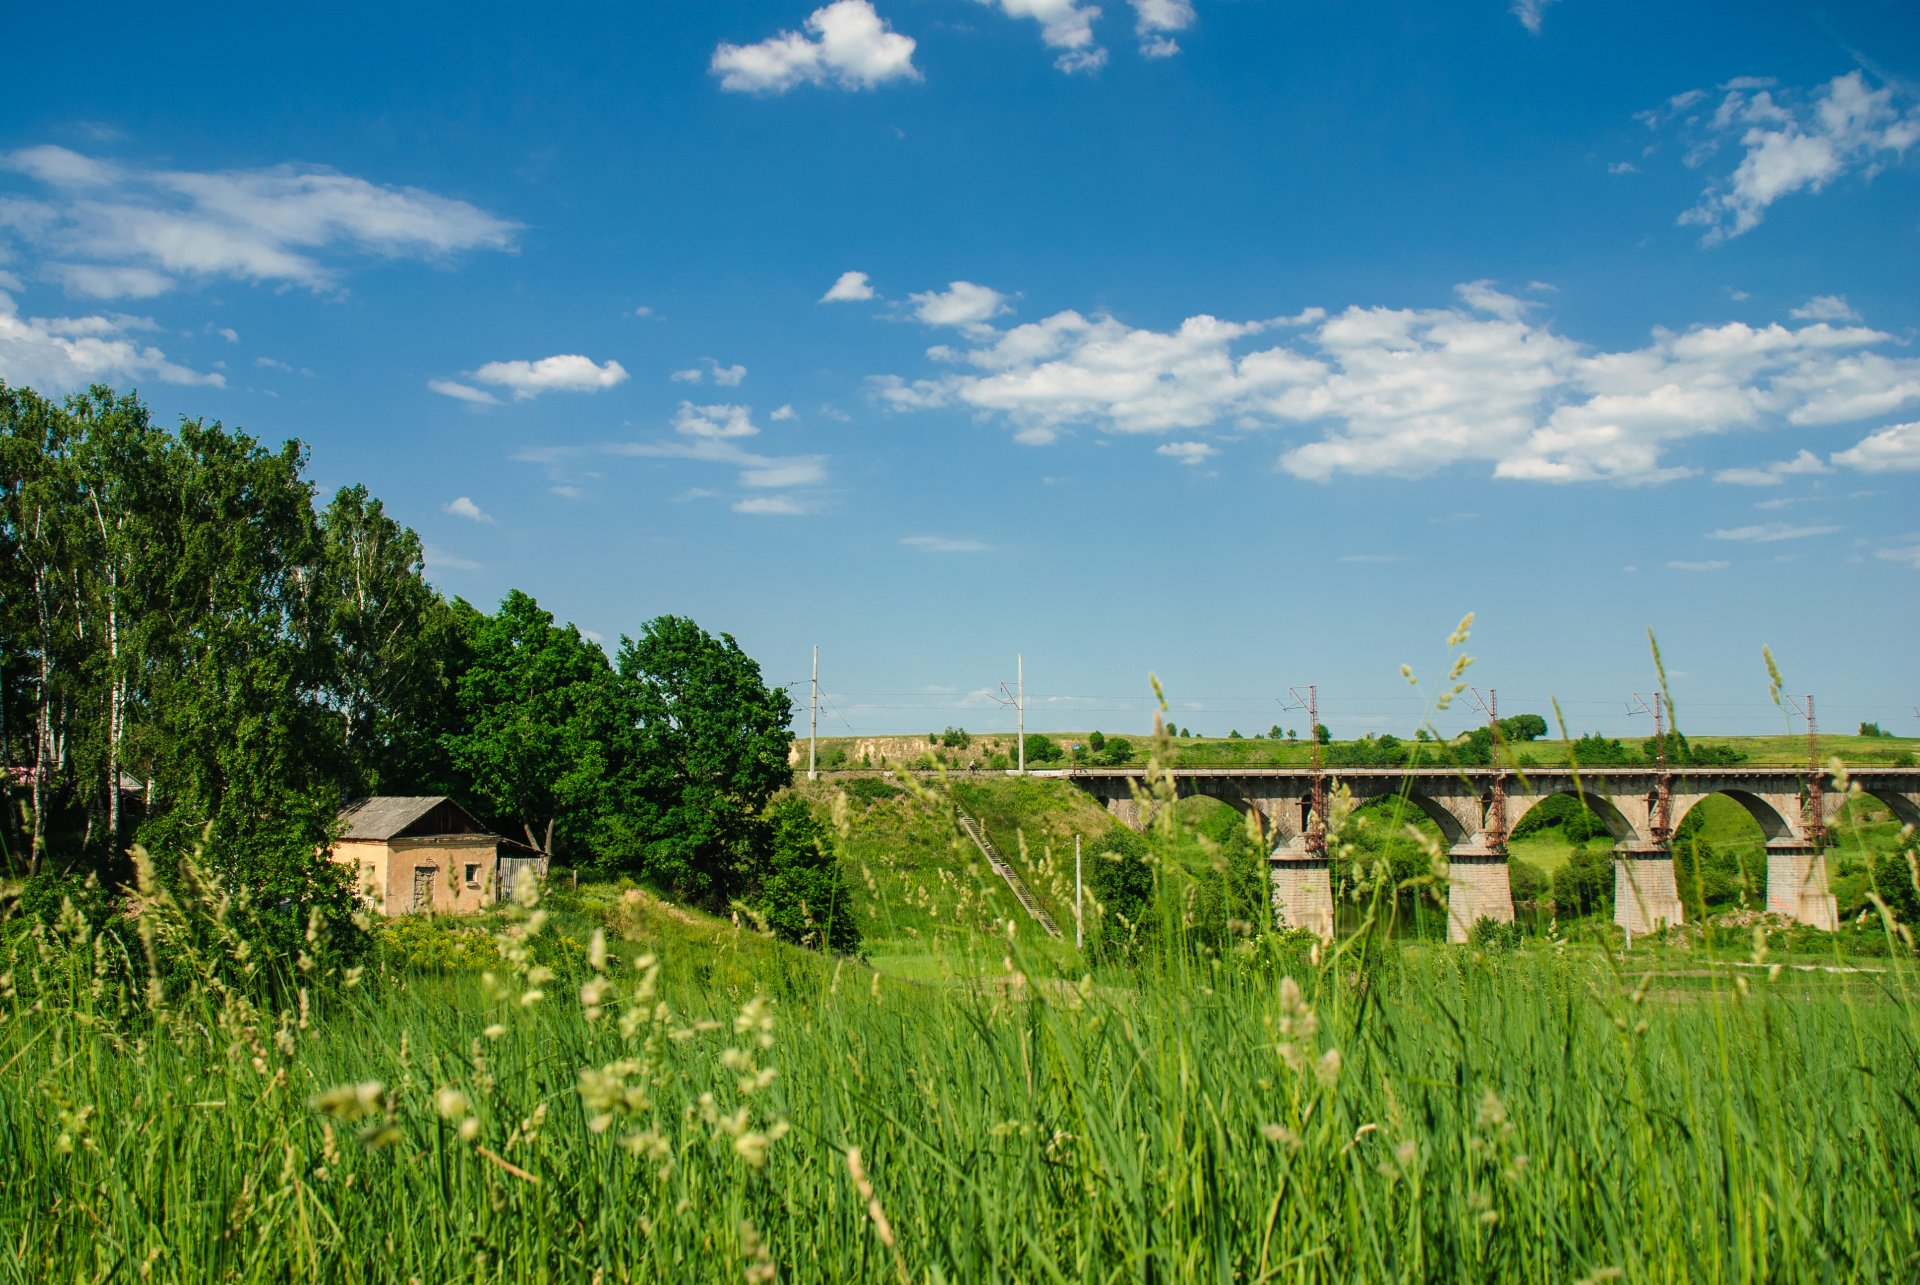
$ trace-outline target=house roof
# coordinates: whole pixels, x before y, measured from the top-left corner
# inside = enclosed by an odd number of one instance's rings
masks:
[[[386,840],[405,835],[416,837],[435,835],[490,835],[490,831],[458,804],[446,796],[375,796],[355,800],[341,811],[338,818],[345,825],[341,839]]]

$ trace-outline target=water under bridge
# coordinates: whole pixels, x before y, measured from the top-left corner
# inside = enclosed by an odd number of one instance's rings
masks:
[[[1633,934],[1684,920],[1669,840],[1691,809],[1709,796],[1724,795],[1741,805],[1759,825],[1767,844],[1767,910],[1828,930],[1837,926],[1825,855],[1825,833],[1849,799],[1865,795],[1881,802],[1903,823],[1920,827],[1920,768],[1863,768],[1844,773],[1787,767],[1654,767],[1633,768],[1201,768],[1069,769],[1028,773],[1066,780],[1102,801],[1117,818],[1138,829],[1143,827],[1166,797],[1211,797],[1257,816],[1273,844],[1270,860],[1275,913],[1282,923],[1332,936],[1333,904],[1327,847],[1328,819],[1336,806],[1398,795],[1436,823],[1448,847],[1449,936],[1460,941],[1479,917],[1509,922],[1514,916],[1505,841],[1528,811],[1553,794],[1576,794],[1605,823],[1615,840],[1615,920]]]

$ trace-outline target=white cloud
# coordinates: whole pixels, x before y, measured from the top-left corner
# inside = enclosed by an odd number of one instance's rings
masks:
[[[1427,309],[1360,307],[1243,323],[1198,314],[1165,331],[1132,327],[1110,316],[1064,311],[1038,321],[997,328],[986,319],[1000,308],[998,293],[972,309],[951,308],[953,293],[914,297],[924,317],[955,316],[971,346],[930,350],[942,369],[918,378],[884,374],[871,381],[876,400],[899,412],[952,406],[1004,419],[1024,443],[1045,445],[1079,425],[1106,432],[1195,436],[1274,429],[1298,435],[1279,459],[1284,471],[1317,481],[1350,472],[1418,477],[1464,461],[1485,461],[1498,477],[1551,481],[1661,482],[1693,471],[1664,457],[1670,447],[1690,439],[1742,430],[1854,422],[1920,403],[1920,358],[1882,355],[1890,335],[1859,327],[1723,324],[1656,332],[1642,348],[1603,351],[1578,343],[1526,314],[1529,305],[1480,281],[1461,288],[1462,306]]]
[[[806,21],[807,34],[787,31],[752,45],[720,44],[710,64],[710,73],[719,76],[722,90],[779,94],[803,84],[829,85],[845,89],[869,89],[894,79],[918,80],[921,74],[911,63],[916,43],[912,38],[890,31],[868,0],[838,0],[813,12]]]
[[[1656,130],[1678,121],[1689,166],[1705,167],[1726,149],[1737,148],[1740,158],[1730,173],[1714,174],[1695,206],[1679,216],[1680,224],[1703,227],[1703,242],[1711,244],[1743,234],[1760,223],[1769,205],[1801,191],[1816,192],[1854,172],[1870,178],[1884,165],[1901,159],[1920,138],[1920,106],[1911,102],[1911,94],[1893,86],[1871,90],[1859,70],[1836,77],[1811,93],[1777,89],[1771,82],[1746,77],[1721,86],[1722,95],[1710,114],[1704,110],[1710,96],[1701,90],[1674,97],[1665,107],[1639,117]]]
[[[1796,319],[1819,321],[1860,322],[1861,315],[1848,304],[1843,296],[1833,295],[1821,295],[1812,298],[1804,305],[1791,311],[1791,316]]]
[[[1835,534],[1841,529],[1835,525],[1794,525],[1777,522],[1713,530],[1707,538],[1726,541],[1769,543]]]
[[[1688,561],[1680,560],[1668,561],[1665,565],[1668,569],[1691,572],[1707,572],[1725,570],[1730,564],[1723,560]]]
[[[629,375],[618,362],[610,360],[601,365],[579,354],[563,354],[532,361],[521,360],[489,362],[470,373],[470,377],[481,382],[511,389],[516,400],[526,400],[551,391],[588,392],[603,391],[624,382]]]
[[[436,393],[476,405],[500,405],[499,399],[491,393],[456,381],[441,379],[428,380],[428,388]]]
[[[1607,168],[1608,174],[1616,176],[1639,173],[1639,167],[1629,161],[1619,161],[1610,163]]]
[[[470,249],[511,249],[518,227],[469,203],[413,188],[387,186],[316,167],[283,165],[265,169],[204,172],[149,169],[89,158],[56,146],[39,146],[0,156],[0,168],[12,169],[51,190],[47,199],[8,202],[0,212],[0,225],[52,259],[47,269],[72,292],[97,297],[150,297],[187,278],[226,278],[297,285],[316,290],[337,289],[340,256],[355,254],[389,259],[439,258]]]
[[[797,413],[791,404],[783,404],[770,413],[769,419],[774,422],[790,421],[797,419]]]
[[[11,295],[0,290],[0,379],[17,386],[29,386],[50,397],[77,390],[96,382],[110,383],[150,378],[175,385],[225,387],[225,377],[216,372],[199,372],[173,361],[161,349],[132,340],[128,333],[158,329],[150,319],[117,314],[51,318],[21,316]]]
[[[1538,35],[1542,28],[1542,20],[1544,9],[1555,0],[1513,0],[1511,10],[1530,34]]]
[[[738,501],[731,506],[734,512],[759,516],[802,516],[819,511],[817,502],[784,495],[749,497]]]
[[[218,328],[214,332],[229,343],[236,344],[240,341],[237,331],[231,328]]]
[[[760,489],[775,489],[819,485],[826,480],[827,475],[823,457],[814,456],[774,459],[743,469],[739,476],[740,485]]]
[[[633,311],[633,316],[640,318],[651,318],[654,314],[654,310],[651,306],[645,305],[639,305]]]
[[[1883,560],[1902,563],[1915,570],[1920,572],[1920,543],[1906,546],[1885,547],[1876,551],[1876,557]]]
[[[1183,465],[1196,466],[1203,464],[1216,453],[1216,448],[1207,443],[1196,441],[1179,441],[1166,443],[1156,447],[1156,453],[1174,459]]]
[[[1833,463],[1866,472],[1920,471],[1920,420],[1892,426],[1872,433],[1855,445],[1832,456]]]
[[[676,431],[686,436],[708,439],[730,439],[757,435],[759,430],[751,421],[751,408],[745,405],[731,404],[717,404],[702,406],[683,401],[678,408],[673,422]]]
[[[711,357],[704,357],[705,366],[678,370],[671,373],[670,379],[675,382],[701,383],[710,376],[715,385],[727,387],[736,387],[744,381],[747,375],[747,368],[739,364],[724,366]]]
[[[1179,52],[1179,46],[1172,33],[1185,30],[1195,22],[1195,13],[1191,0],[1130,0],[1137,16],[1135,30],[1142,55],[1149,57],[1167,57]]]
[[[495,519],[484,511],[469,497],[462,495],[443,505],[443,511],[451,515],[460,517],[482,524],[493,524]]]
[[[149,268],[51,262],[44,265],[44,273],[61,284],[69,295],[97,299],[140,299],[156,297],[173,288],[176,283],[173,278]]]
[[[850,270],[842,273],[818,302],[854,302],[872,300],[876,294],[870,283],[868,273]]]
[[[901,538],[900,545],[924,552],[946,554],[970,554],[988,552],[991,546],[975,539],[942,537],[929,535],[915,535]]]
[[[909,299],[913,306],[913,315],[924,324],[972,330],[983,327],[985,322],[1007,310],[1005,297],[991,288],[964,281],[953,281],[946,291],[933,291],[909,294]]]
[[[1106,63],[1107,51],[1096,43],[1091,22],[1101,14],[1097,7],[1074,0],[978,0],[978,2],[999,8],[1011,18],[1032,18],[1041,24],[1043,41],[1048,47],[1063,51],[1055,59],[1055,66],[1068,73],[1097,70]]]
[[[1790,460],[1775,462],[1756,467],[1739,467],[1720,470],[1714,474],[1714,481],[1727,484],[1754,486],[1780,486],[1786,476],[1827,474],[1831,469],[1809,450],[1802,449]]]

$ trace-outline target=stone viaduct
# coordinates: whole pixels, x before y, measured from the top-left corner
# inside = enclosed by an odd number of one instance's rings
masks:
[[[1830,931],[1837,925],[1823,845],[1825,831],[1850,796],[1828,773],[1781,767],[1565,768],[1496,769],[1480,768],[1175,769],[1170,773],[1177,797],[1208,796],[1257,815],[1275,841],[1270,860],[1274,907],[1280,922],[1332,936],[1333,906],[1324,821],[1314,804],[1344,786],[1356,806],[1373,799],[1400,795],[1436,823],[1449,847],[1449,938],[1460,942],[1480,916],[1509,922],[1514,918],[1505,838],[1532,807],[1555,793],[1577,794],[1607,824],[1615,842],[1615,920],[1633,934],[1684,921],[1669,838],[1695,804],[1716,793],[1734,799],[1757,821],[1766,839],[1768,910]],[[1029,774],[1064,778],[1100,800],[1124,823],[1143,829],[1150,806],[1145,769],[1071,769]],[[1901,822],[1920,826],[1920,768],[1867,768],[1848,773],[1849,785],[1885,804]]]

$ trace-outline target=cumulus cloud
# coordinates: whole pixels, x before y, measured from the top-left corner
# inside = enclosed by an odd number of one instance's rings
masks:
[[[854,302],[872,300],[876,294],[872,287],[867,273],[858,271],[846,271],[841,274],[825,294],[821,297],[820,302]]]
[[[1041,25],[1042,40],[1047,47],[1061,51],[1055,60],[1055,66],[1068,73],[1098,70],[1107,60],[1107,52],[1095,40],[1091,22],[1101,14],[1097,7],[1074,0],[978,0],[984,4],[998,8],[1010,17],[1033,19]],[[1150,1],[1147,7],[1161,11],[1180,7],[1184,0],[1155,4]]]
[[[1855,445],[1832,456],[1833,463],[1866,472],[1920,471],[1920,420],[1892,426],[1872,433]]]
[[[1714,474],[1714,481],[1726,484],[1756,486],[1780,486],[1787,476],[1824,474],[1832,470],[1809,450],[1802,449],[1790,460],[1775,462],[1755,467],[1739,467],[1720,470]]]
[[[1293,440],[1279,458],[1284,471],[1317,481],[1348,473],[1420,476],[1469,460],[1489,463],[1497,477],[1549,481],[1661,482],[1693,471],[1666,458],[1668,448],[1690,439],[1735,431],[1854,422],[1920,402],[1920,359],[1883,354],[1892,337],[1862,327],[1729,323],[1655,332],[1639,349],[1599,350],[1557,333],[1519,301],[1481,281],[1462,288],[1460,306],[1424,309],[1352,306],[1332,315],[1316,309],[1271,320],[1231,321],[1200,313],[1167,330],[1133,327],[1111,316],[1064,311],[1031,323],[996,327],[988,321],[998,302],[959,314],[969,346],[931,350],[944,370],[921,377],[879,375],[870,386],[880,404],[901,412],[952,406],[1006,421],[1024,443],[1045,444],[1082,425],[1098,431],[1198,438],[1212,432],[1282,431]]]
[[[911,59],[917,43],[912,38],[891,31],[868,0],[838,0],[813,12],[805,22],[806,33],[786,31],[752,45],[720,44],[710,63],[710,72],[719,77],[723,91],[780,94],[805,83],[854,90],[869,89],[892,80],[921,78]]]
[[[1725,541],[1769,543],[1828,535],[1838,532],[1840,528],[1834,525],[1795,525],[1777,522],[1717,529],[1709,533],[1708,538]]]
[[[440,379],[428,380],[428,388],[433,392],[474,405],[493,406],[501,404],[499,398],[487,391],[452,380]]]
[[[990,546],[976,539],[943,537],[930,535],[915,535],[901,538],[900,542],[902,546],[929,553],[950,554],[971,554],[987,552]]]
[[[1544,9],[1555,0],[1513,0],[1511,11],[1519,20],[1528,32],[1534,35],[1541,34]]]
[[[294,285],[321,291],[337,290],[343,256],[356,255],[392,259],[437,259],[473,249],[511,249],[519,227],[463,201],[408,187],[387,186],[318,167],[285,165],[263,169],[204,172],[154,169],[95,159],[49,144],[0,155],[0,165],[47,189],[45,197],[0,203],[0,227],[47,258],[46,272],[76,295],[95,298],[150,298],[184,281],[223,278]]]
[[[1850,306],[1842,295],[1822,295],[1810,298],[1806,304],[1792,310],[1790,315],[1795,319],[1821,321],[1857,322],[1861,320],[1860,314]]]
[[[1676,128],[1686,148],[1686,164],[1708,170],[1710,179],[1698,202],[1679,217],[1679,224],[1703,228],[1702,242],[1711,244],[1744,234],[1759,224],[1772,203],[1797,192],[1817,192],[1852,173],[1871,178],[1886,164],[1899,162],[1920,138],[1920,108],[1910,94],[1891,86],[1873,89],[1858,70],[1837,77],[1810,93],[1778,87],[1768,80],[1744,77],[1721,86],[1717,97],[1698,90],[1675,96],[1663,107],[1639,116],[1654,130]],[[1727,154],[1739,155],[1730,172],[1713,164]]]
[[[793,420],[797,418],[797,413],[791,404],[782,404],[770,413],[769,419],[774,422],[780,422]]]
[[[610,360],[598,365],[586,356],[564,353],[532,361],[522,360],[488,362],[470,373],[470,377],[482,383],[511,389],[515,400],[525,400],[553,391],[584,392],[605,391],[625,381],[629,375],[618,362]]]
[[[493,524],[495,519],[483,510],[469,497],[463,495],[443,505],[443,511],[451,515],[461,517],[474,522],[484,524]]]
[[[134,334],[158,329],[152,319],[118,314],[50,318],[22,316],[12,296],[0,289],[0,378],[10,384],[30,386],[49,396],[82,389],[96,382],[113,383],[152,379],[175,385],[225,387],[225,377],[217,372],[198,372],[170,359],[161,349],[133,338]]]
[[[1166,443],[1156,447],[1156,453],[1173,459],[1182,464],[1196,466],[1203,464],[1216,453],[1216,448],[1206,443],[1198,441],[1178,441]]]
[[[972,330],[982,328],[986,322],[1007,310],[1005,297],[991,288],[964,281],[953,281],[945,291],[933,291],[909,294],[913,316],[923,324]]]
[[[1195,20],[1195,12],[1191,0],[1131,0],[1136,16],[1135,32],[1139,42],[1140,52],[1146,57],[1167,57],[1179,52],[1179,45],[1172,34],[1189,28]]]

